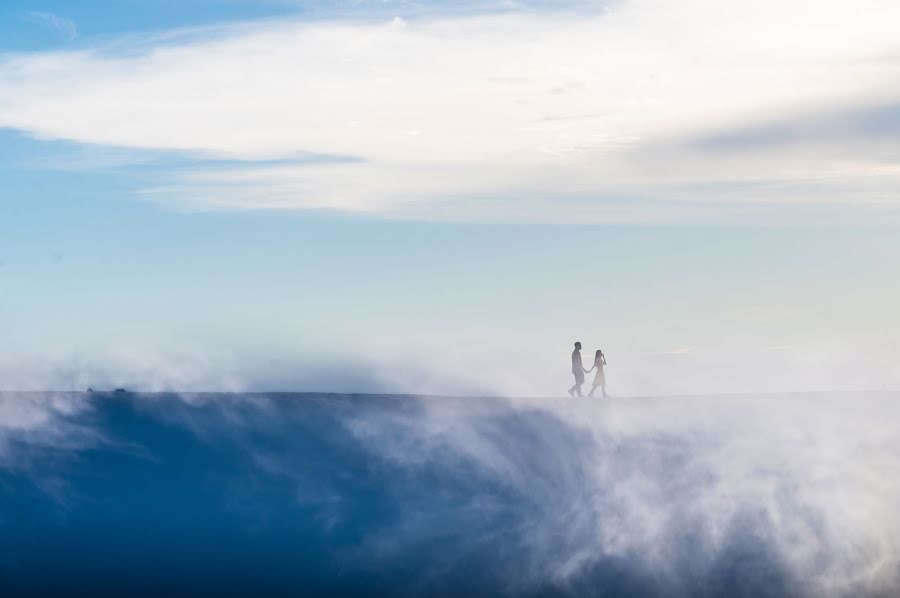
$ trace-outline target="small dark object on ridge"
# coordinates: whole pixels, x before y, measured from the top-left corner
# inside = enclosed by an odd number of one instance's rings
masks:
[[[116,388],[114,392],[117,394],[120,394],[127,393],[126,389],[122,388]]]

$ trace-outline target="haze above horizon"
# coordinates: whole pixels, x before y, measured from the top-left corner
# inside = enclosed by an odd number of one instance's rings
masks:
[[[364,393],[560,395],[570,383],[568,355],[574,340],[607,353],[609,390],[614,396],[877,389],[900,387],[899,245],[900,169],[899,5],[888,0],[723,2],[712,0],[386,2],[276,0],[83,2],[8,0],[0,15],[0,388],[19,389],[109,387],[237,391],[282,388]]]

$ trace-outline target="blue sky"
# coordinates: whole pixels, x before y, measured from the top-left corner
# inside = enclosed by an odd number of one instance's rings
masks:
[[[575,339],[609,353],[611,386],[620,394],[884,387],[897,384],[900,283],[896,280],[900,146],[895,142],[900,93],[888,75],[895,63],[897,8],[874,0],[842,38],[828,34],[847,17],[841,4],[768,3],[722,11],[715,2],[523,3],[126,2],[5,2],[0,18],[0,388],[44,388],[127,385],[149,388],[551,393],[568,386],[568,351]]]

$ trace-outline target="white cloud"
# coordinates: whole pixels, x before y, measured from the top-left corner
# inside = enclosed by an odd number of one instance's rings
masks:
[[[743,2],[631,0],[606,13],[512,13],[464,18],[433,17],[385,22],[266,22],[120,43],[90,51],[14,55],[0,61],[0,125],[43,137],[130,148],[180,150],[244,160],[295,156],[300,152],[358,158],[337,163],[267,166],[236,171],[223,166],[179,173],[148,192],[153,197],[184,200],[210,208],[334,208],[348,210],[413,212],[461,200],[532,198],[538,203],[517,208],[552,220],[554,198],[643,195],[655,201],[618,220],[673,219],[668,203],[684,206],[691,220],[726,203],[802,204],[860,200],[891,205],[900,186],[897,167],[864,139],[851,146],[823,144],[735,153],[691,147],[690,139],[812,113],[863,107],[900,100],[890,73],[900,64],[900,6],[884,0],[863,0],[863,5],[834,2]],[[595,205],[585,202],[562,218],[610,219]],[[710,191],[696,187],[711,182],[724,184]],[[509,218],[512,203],[497,218]]]
[[[561,397],[572,383],[568,358],[568,339],[535,335],[457,340],[436,333],[422,336],[398,331],[395,338],[385,339],[376,334],[343,337],[348,348],[336,349],[324,341],[299,348],[229,349],[208,343],[176,350],[144,341],[117,345],[115,351],[86,352],[60,349],[16,356],[0,354],[0,377],[4,390],[70,390],[126,388],[138,391],[265,391],[300,389],[319,392],[392,393],[465,396]],[[608,391],[615,397],[689,395],[694,394],[877,390],[898,387],[900,376],[896,367],[896,349],[849,337],[828,344],[809,338],[801,345],[750,345],[746,342],[682,348],[652,353],[606,341]],[[585,361],[590,363],[595,345],[586,339]],[[738,327],[731,330],[736,337],[742,334]],[[584,391],[590,390],[590,377]]]
[[[649,595],[659,588],[672,595],[693,595],[715,583],[725,571],[745,570],[742,586],[777,595],[826,596],[891,593],[895,591],[900,550],[896,540],[897,519],[894,507],[900,486],[889,474],[899,463],[895,424],[884,415],[895,410],[891,394],[823,394],[713,397],[601,402],[551,401],[423,401],[424,409],[387,413],[361,412],[348,426],[359,441],[389,462],[407,465],[411,471],[441,471],[443,481],[457,468],[473,480],[499,480],[507,505],[522,496],[531,510],[504,529],[503,554],[513,545],[520,567],[510,572],[510,593],[525,593],[551,580],[555,584],[602,582],[604,569],[598,563],[627,562],[630,568],[606,574],[617,582],[632,574],[647,580]],[[427,519],[417,520],[417,504],[407,499],[403,524],[371,533],[356,556],[375,555],[385,567],[408,556],[410,548],[435,531]],[[497,541],[497,529],[472,525],[465,533],[465,547]],[[498,577],[507,571],[500,557],[493,570]],[[467,505],[490,513],[490,502]],[[485,515],[484,521],[505,520]],[[465,522],[465,513],[452,514]]]
[[[146,507],[122,489],[149,474],[160,498],[179,497],[181,506],[205,508],[224,524],[252,530],[251,544],[278,534],[276,557],[313,542],[328,555],[318,580],[324,586],[375,571],[380,585],[394,593],[432,593],[466,584],[492,594],[589,594],[598,587],[623,594],[689,596],[742,590],[751,595],[832,596],[897,595],[900,554],[898,396],[891,393],[830,393],[692,397],[603,401],[452,399],[342,396],[188,395],[123,397],[130,417],[118,417],[121,401],[64,394],[0,394],[0,473],[30,474],[75,517],[98,516],[97,500],[114,507],[117,515]],[[184,478],[183,448],[214,475]],[[128,476],[118,475],[125,455],[154,463]],[[294,514],[302,519],[305,532],[295,544],[287,537]],[[197,444],[172,441],[175,426],[191,431]],[[308,570],[288,559],[275,559],[274,572],[290,561],[293,572]],[[293,488],[297,512],[284,503],[285,488]],[[6,437],[16,440],[18,453],[3,453]],[[320,534],[343,522],[352,533]],[[36,516],[53,525],[56,513],[42,510]],[[223,541],[247,543],[245,535],[226,535]],[[75,536],[72,540],[89,546],[94,538]],[[67,452],[79,458],[60,462]]]

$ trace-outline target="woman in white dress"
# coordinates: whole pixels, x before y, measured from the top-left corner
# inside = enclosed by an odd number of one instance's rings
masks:
[[[588,373],[596,368],[597,370],[589,396],[592,397],[596,388],[601,387],[604,399],[608,397],[606,390],[606,382],[605,378],[604,367],[607,363],[602,350],[597,350],[595,356],[594,364]]]

